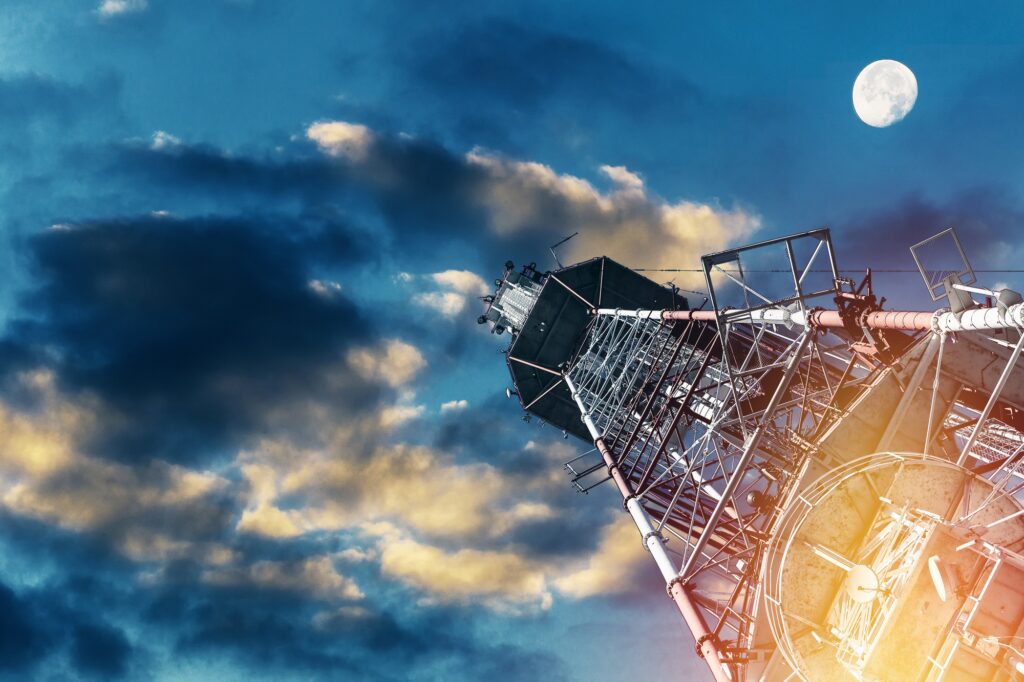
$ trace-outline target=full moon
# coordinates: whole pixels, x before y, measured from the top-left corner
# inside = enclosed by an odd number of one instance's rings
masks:
[[[886,127],[903,119],[912,109],[916,101],[918,93],[917,81],[912,71],[900,62],[886,59],[873,62],[864,68],[857,77],[853,87],[852,99],[855,111],[863,122],[874,127]]]

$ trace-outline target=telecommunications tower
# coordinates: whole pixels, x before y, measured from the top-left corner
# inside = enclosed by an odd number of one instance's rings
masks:
[[[565,465],[581,492],[609,480],[618,490],[713,680],[748,680],[992,681],[1024,679],[1024,370],[1017,362],[1024,346],[1024,303],[1016,291],[981,289],[952,229],[910,248],[933,300],[947,306],[935,312],[888,312],[873,291],[870,271],[858,282],[840,275],[828,230],[822,228],[701,257],[707,299],[700,305],[605,257],[544,273],[508,263],[481,321],[513,337],[505,355],[516,393],[527,413],[592,443],[593,450]]]

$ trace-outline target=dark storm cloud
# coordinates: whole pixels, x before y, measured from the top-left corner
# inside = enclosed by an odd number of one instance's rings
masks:
[[[78,669],[104,679],[122,676],[126,672],[128,660],[132,650],[131,646],[123,632],[116,628],[101,624],[83,623],[75,626],[72,631],[72,640],[71,659]]]
[[[704,93],[692,82],[662,65],[647,63],[643,57],[585,38],[501,18],[464,24],[455,22],[449,30],[436,30],[395,47],[396,67],[403,77],[395,88],[396,99],[417,101],[449,123],[447,127],[462,139],[511,151],[532,148],[538,137],[558,146],[572,146],[572,139],[587,139],[605,124],[620,124],[625,116],[632,124],[686,120],[709,104]]]
[[[1016,267],[1006,261],[1014,255],[1014,236],[1024,223],[1024,207],[1005,189],[989,186],[965,190],[944,201],[936,201],[917,194],[908,195],[892,205],[856,216],[841,227],[834,236],[842,266],[868,263],[875,267],[914,268],[908,247],[950,227],[954,228],[973,265],[980,268],[984,262],[991,267]]]
[[[33,559],[33,565],[46,565],[43,556],[71,569],[38,588],[14,590],[0,583],[0,678],[26,679],[36,672],[67,664],[76,679],[132,678],[145,669],[148,654],[113,623],[128,615],[137,638],[170,642],[178,664],[201,670],[206,662],[230,660],[264,675],[399,681],[413,679],[507,680],[566,679],[563,664],[549,655],[494,644],[476,632],[475,614],[468,609],[439,607],[410,609],[360,602],[360,610],[339,611],[303,592],[272,590],[250,585],[218,586],[202,582],[202,567],[187,560],[166,566],[158,584],[138,580],[134,570],[85,537],[64,533],[23,520],[4,518],[5,555]]]
[[[249,665],[263,669],[270,668],[284,670],[302,669],[323,672],[329,671],[343,677],[356,675],[360,670],[359,663],[337,653],[324,638],[307,625],[299,624],[288,614],[247,603],[232,604],[223,602],[205,602],[194,607],[189,615],[193,621],[191,633],[179,638],[177,648],[180,653],[232,653]],[[373,674],[369,679],[388,679]],[[369,671],[362,669],[362,674],[367,675]],[[183,623],[174,624],[179,628]]]
[[[8,586],[0,584],[0,671],[8,673],[23,672],[44,658],[54,646],[53,637],[40,626],[32,604],[21,598]]]
[[[207,197],[222,204],[253,198],[264,201],[296,198],[309,208],[335,203],[379,216],[387,228],[390,245],[406,267],[420,272],[433,266],[418,264],[429,257],[444,259],[460,267],[485,272],[510,258],[517,262],[544,260],[547,245],[579,230],[582,239],[597,240],[616,229],[619,224],[632,221],[655,233],[665,232],[661,199],[648,195],[618,204],[613,212],[602,209],[597,201],[578,198],[543,171],[496,156],[479,157],[476,161],[429,140],[411,139],[375,131],[363,157],[356,159],[340,156],[332,159],[309,144],[295,145],[278,157],[245,156],[203,145],[175,144],[157,148],[137,145],[117,148],[111,170],[136,182],[140,176],[156,184],[154,192],[173,191],[172,197]],[[494,229],[495,216],[506,210],[515,213],[515,224],[507,229]],[[459,261],[449,260],[456,253]]]
[[[369,336],[368,328],[356,306],[342,294],[320,295],[308,283],[319,272],[365,260],[369,247],[363,237],[333,216],[314,216],[304,220],[139,217],[99,221],[43,232],[28,242],[38,284],[20,302],[24,314],[9,325],[8,339],[29,348],[48,348],[55,357],[60,383],[69,390],[87,389],[99,395],[112,410],[94,445],[98,453],[140,457],[165,456],[178,460],[195,458],[252,429],[271,428],[268,413],[301,409],[304,400],[324,397],[336,409],[355,414],[371,403],[375,389],[343,369],[344,349]],[[340,376],[329,377],[329,367],[339,367]]]
[[[114,104],[120,95],[121,83],[120,78],[109,74],[97,77],[81,84],[71,84],[38,74],[28,74],[0,78],[0,117],[5,129],[1,133],[10,133],[10,126],[23,126],[48,121],[68,125],[95,113],[117,114]]]
[[[412,243],[427,245],[439,236],[472,238],[483,224],[485,216],[471,206],[470,196],[486,179],[483,171],[467,164],[465,159],[430,141],[376,138],[366,159],[358,164],[326,157],[310,145],[305,147],[309,154],[278,157],[258,157],[233,154],[205,145],[174,144],[159,148],[138,145],[118,146],[108,170],[133,179],[140,174],[157,185],[154,191],[161,192],[167,187],[219,197],[271,197],[274,201],[297,196],[307,206],[318,206],[328,202],[348,201],[365,208],[375,208],[382,213],[406,249]]]
[[[24,679],[46,660],[68,647],[70,665],[77,677],[108,679],[121,678],[129,669],[135,650],[123,631],[73,605],[67,592],[54,586],[23,590],[19,593],[0,582],[0,676],[9,676],[13,679]]]
[[[699,102],[700,90],[682,78],[669,75],[605,45],[590,40],[504,20],[493,20],[457,26],[445,34],[434,33],[403,53],[414,81],[437,91],[481,105],[509,107],[521,113],[534,112],[551,99],[586,101],[628,107],[639,116],[674,106],[685,106]]]
[[[464,680],[558,680],[566,678],[562,663],[549,655],[524,651],[512,646],[496,646],[474,633],[473,615],[465,611],[442,608],[409,610],[338,612],[309,610],[310,605],[251,589],[215,590],[182,586],[164,591],[146,612],[149,621],[156,624],[172,625],[178,633],[176,649],[181,656],[231,655],[243,664],[262,671],[275,670],[371,680],[459,679]]]
[[[36,670],[48,669],[66,660],[76,678],[109,679],[134,676],[146,666],[147,653],[112,622],[131,616],[137,636],[171,643],[178,663],[201,669],[205,662],[230,659],[261,674],[396,681],[415,679],[506,680],[567,679],[563,663],[550,655],[492,643],[476,630],[478,613],[462,607],[401,608],[398,604],[360,602],[357,610],[343,611],[304,592],[275,590],[252,585],[217,586],[202,582],[202,565],[183,560],[166,566],[158,584],[138,580],[134,569],[85,536],[65,533],[21,519],[3,518],[6,555],[32,559],[34,565],[45,565],[44,559],[73,567],[39,588],[16,591],[0,584],[0,678],[24,679]]]
[[[166,187],[200,187],[211,194],[270,196],[275,199],[295,195],[312,202],[342,197],[353,181],[347,168],[326,158],[277,159],[270,157],[259,158],[228,154],[218,148],[201,144],[169,143],[161,148],[136,143],[115,145],[114,156],[105,167],[105,171],[130,177],[142,174],[143,178],[154,183],[153,191],[159,193]]]

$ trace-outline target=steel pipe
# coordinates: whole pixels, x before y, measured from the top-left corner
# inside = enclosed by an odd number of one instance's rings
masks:
[[[1024,303],[1018,303],[1002,310],[998,308],[976,308],[955,313],[947,311],[926,312],[914,311],[879,311],[868,313],[859,318],[858,322],[868,328],[886,330],[957,332],[981,330],[1014,329],[1024,329]],[[838,310],[813,310],[806,312],[779,307],[769,307],[745,312],[738,311],[690,310],[682,311],[660,310],[625,310],[602,308],[596,310],[597,315],[624,317],[636,317],[644,319],[717,322],[721,315],[731,322],[807,327],[840,328],[845,326]]]

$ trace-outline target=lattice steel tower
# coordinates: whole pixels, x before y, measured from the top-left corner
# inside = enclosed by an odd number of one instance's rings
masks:
[[[950,229],[910,249],[934,300],[946,299],[948,307],[935,312],[885,312],[873,292],[870,271],[858,282],[840,276],[828,231],[823,228],[701,257],[707,300],[695,310],[687,299],[604,257],[543,274],[530,265],[517,272],[509,262],[481,322],[513,335],[506,357],[519,400],[528,413],[592,443],[594,449],[565,465],[581,492],[608,480],[616,486],[714,680],[1010,680],[1024,672],[1024,475],[1019,466],[1024,450],[1024,376],[1017,362],[1024,344],[1024,306],[1018,293],[980,289],[955,234]]]

